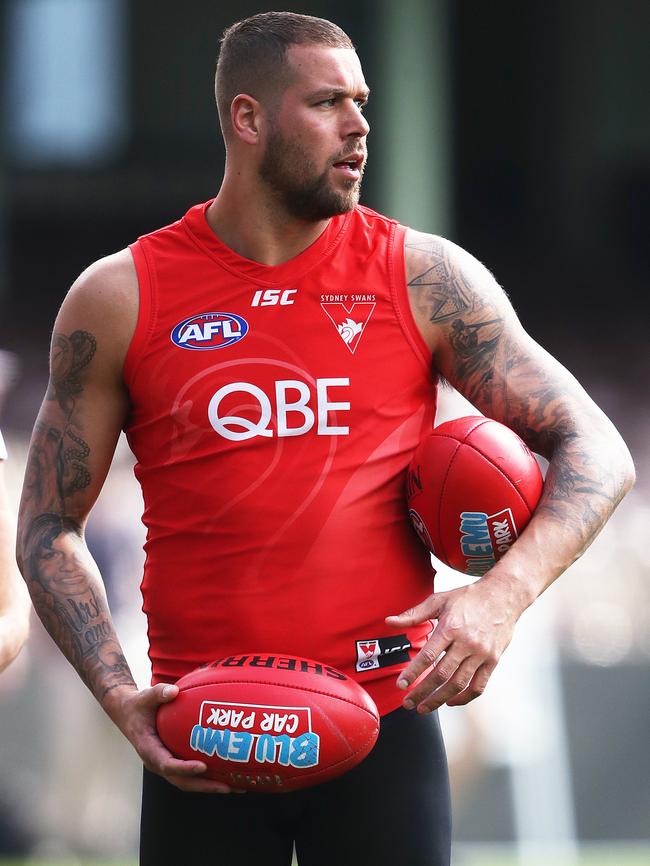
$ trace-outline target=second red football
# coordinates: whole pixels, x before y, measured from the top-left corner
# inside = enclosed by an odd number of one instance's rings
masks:
[[[537,460],[520,437],[502,423],[480,416],[468,416],[443,423],[421,442],[413,456],[408,472],[408,506],[412,522],[422,541],[442,562],[468,575],[480,576],[490,569],[498,559],[506,553],[528,523],[541,496],[543,481]]]

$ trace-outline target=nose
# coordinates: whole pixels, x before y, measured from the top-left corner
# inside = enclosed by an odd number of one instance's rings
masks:
[[[352,107],[348,115],[346,126],[346,133],[345,137],[351,136],[358,137],[364,137],[368,135],[370,128],[368,122],[363,113],[360,106],[355,102],[351,100]]]
[[[359,108],[356,109],[358,113],[360,122],[362,129],[362,136],[367,136],[370,130],[370,127],[368,121]]]
[[[73,572],[77,569],[78,565],[74,556],[69,554],[64,554],[60,559],[58,565],[60,573],[61,572],[69,573]]]

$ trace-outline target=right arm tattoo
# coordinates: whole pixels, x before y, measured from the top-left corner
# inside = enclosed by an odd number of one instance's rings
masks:
[[[543,495],[537,510],[574,531],[582,546],[588,545],[630,486],[629,455],[613,427],[589,400],[569,374],[525,337],[505,296],[487,270],[469,256],[440,238],[414,233],[406,246],[409,266],[408,285],[412,306],[419,321],[436,330],[441,345],[451,350],[443,353],[447,363],[440,372],[482,412],[512,427],[530,447],[551,460]]]
[[[83,435],[83,396],[86,375],[96,353],[97,345],[93,334],[78,329],[68,336],[55,332],[52,342],[50,383],[31,443],[24,486],[19,535],[19,559],[35,607],[47,630],[88,687],[100,701],[108,691],[121,685],[136,686],[115,632],[100,575],[85,543],[81,522],[84,512],[84,495],[92,481],[89,459],[92,450]]]

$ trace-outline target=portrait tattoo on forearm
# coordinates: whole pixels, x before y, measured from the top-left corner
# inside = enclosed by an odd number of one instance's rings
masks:
[[[80,406],[84,388],[84,374],[95,356],[97,347],[94,335],[80,329],[67,336],[55,332],[52,342],[50,382],[40,420],[35,427],[28,461],[23,502],[25,518],[22,546],[24,562],[23,567],[35,607],[46,628],[89,688],[100,699],[111,689],[123,684],[134,685],[133,680],[115,634],[100,576],[84,543],[81,525],[75,518],[74,499],[91,484],[91,474],[88,461],[91,451],[83,436],[83,410]]]

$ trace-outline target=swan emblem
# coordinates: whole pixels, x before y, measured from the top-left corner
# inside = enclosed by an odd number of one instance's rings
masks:
[[[348,317],[345,322],[337,325],[338,330],[340,335],[346,344],[350,345],[352,341],[363,329],[363,323],[358,323]]]

